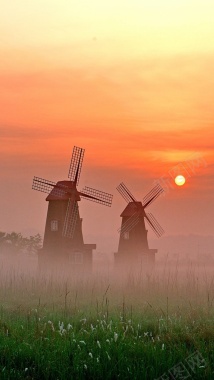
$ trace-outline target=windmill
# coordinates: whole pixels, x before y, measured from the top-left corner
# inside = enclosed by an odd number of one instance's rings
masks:
[[[145,225],[145,220],[159,238],[164,232],[162,228],[155,218],[151,213],[146,213],[145,209],[163,193],[163,188],[158,184],[143,198],[143,202],[136,200],[124,183],[122,183],[116,188],[128,204],[120,216],[122,217],[122,221],[121,228],[117,230],[120,234],[118,251],[115,255],[115,262],[119,265],[128,264],[132,266],[135,266],[142,262],[147,263],[154,263],[156,249],[149,249],[147,235],[148,232]]]
[[[96,244],[85,244],[83,239],[82,226],[82,220],[80,217],[78,203],[82,198],[107,206],[111,206],[113,196],[105,192],[101,191],[85,186],[82,191],[77,190],[85,151],[84,149],[74,146],[68,176],[69,180],[54,182],[34,176],[32,188],[49,194],[45,200],[49,202],[45,228],[43,248],[39,255],[40,266],[44,263],[58,260],[62,260],[66,265],[68,261],[74,264],[87,264],[91,265],[92,261],[92,250],[96,248]]]

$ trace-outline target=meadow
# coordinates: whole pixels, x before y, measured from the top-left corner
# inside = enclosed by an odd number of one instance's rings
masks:
[[[144,380],[165,379],[214,379],[214,313],[213,304],[214,298],[213,287],[214,283],[213,268],[192,266],[184,267],[162,265],[156,266],[154,271],[133,273],[127,270],[125,274],[98,268],[90,275],[81,276],[76,273],[40,273],[30,270],[26,263],[21,268],[1,262],[0,272],[0,379],[36,379],[40,380],[87,379],[140,379]]]

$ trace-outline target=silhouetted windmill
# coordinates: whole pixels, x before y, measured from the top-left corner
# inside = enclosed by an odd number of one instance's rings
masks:
[[[164,231],[153,215],[150,213],[146,213],[145,210],[159,195],[163,193],[163,188],[158,184],[143,198],[143,202],[137,201],[125,185],[122,183],[116,188],[128,204],[120,216],[122,217],[122,222],[121,227],[118,231],[120,235],[118,251],[115,255],[115,260],[117,264],[128,264],[132,266],[136,266],[143,260],[148,263],[154,262],[156,249],[149,249],[147,236],[147,232],[145,225],[145,220],[159,238],[164,232]]]
[[[85,186],[82,191],[78,191],[77,188],[81,171],[84,154],[84,149],[74,146],[68,175],[69,181],[60,181],[56,183],[34,176],[32,188],[39,191],[44,192],[49,194],[46,199],[49,203],[46,222],[43,247],[40,254],[40,265],[46,259],[61,259],[67,263],[67,258],[71,263],[82,264],[91,264],[92,260],[92,250],[96,248],[96,244],[84,244],[82,229],[82,220],[79,214],[78,202],[83,198],[108,206],[111,206],[113,195]]]

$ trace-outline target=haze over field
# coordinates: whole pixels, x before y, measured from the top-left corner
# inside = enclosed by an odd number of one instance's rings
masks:
[[[169,171],[181,161],[186,161],[197,152],[204,161],[188,179],[183,187],[173,187],[150,208],[166,232],[166,236],[195,234],[204,236],[213,235],[213,219],[214,115],[213,105],[214,99],[214,48],[213,1],[204,0],[120,1],[57,1],[25,0],[21,2],[1,1],[0,24],[1,39],[0,44],[0,125],[1,215],[0,230],[21,232],[26,235],[39,232],[43,235],[47,208],[44,195],[31,191],[32,179],[34,175],[54,181],[66,179],[72,151],[74,145],[85,148],[86,152],[81,175],[80,188],[86,185],[114,194],[112,209],[82,200],[80,204],[85,242],[98,243],[98,250],[109,252],[117,249],[118,239],[117,229],[121,222],[119,215],[125,206],[125,202],[116,191],[116,187],[122,180],[140,201],[158,178],[169,175]],[[149,231],[149,240],[154,239],[153,235]]]

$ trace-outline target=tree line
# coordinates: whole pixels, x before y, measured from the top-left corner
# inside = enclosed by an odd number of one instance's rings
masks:
[[[3,232],[0,231],[0,253],[22,253],[33,254],[37,254],[38,250],[41,249],[42,245],[42,239],[40,234],[37,234],[29,237],[25,237],[20,233],[13,232],[9,233]]]

